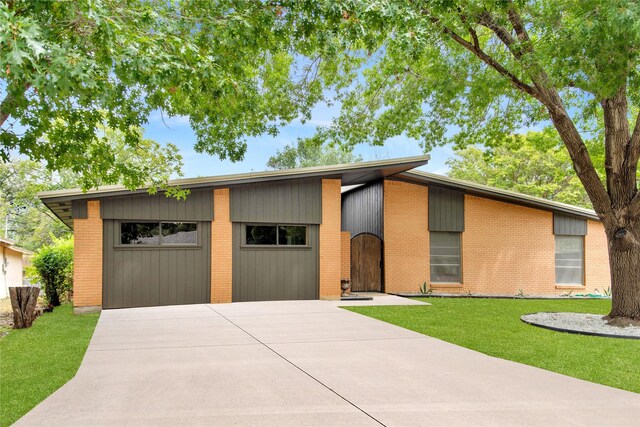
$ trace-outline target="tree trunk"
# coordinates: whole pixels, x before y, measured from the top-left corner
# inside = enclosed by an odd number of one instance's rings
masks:
[[[611,272],[612,308],[608,317],[611,324],[622,326],[633,324],[640,325],[640,242],[628,229],[619,229],[613,232],[607,232],[609,249],[609,260]]]
[[[14,329],[27,328],[31,326],[36,316],[35,310],[40,289],[37,287],[9,287],[10,296],[14,318]]]

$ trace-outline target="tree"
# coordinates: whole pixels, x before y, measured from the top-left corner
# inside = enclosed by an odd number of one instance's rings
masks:
[[[53,238],[67,236],[70,232],[67,227],[49,211],[37,197],[37,193],[41,191],[77,187],[76,181],[68,174],[56,174],[49,171],[39,163],[29,160],[13,160],[5,163],[0,163],[0,230],[3,235],[7,234],[10,239],[15,240],[17,245],[30,250],[37,250],[40,246],[53,243]]]
[[[573,0],[541,1],[507,0],[448,1],[354,0],[337,3],[332,1],[301,2],[292,0],[285,3],[284,17],[301,33],[301,52],[311,57],[320,56],[334,75],[339,73],[335,89],[342,104],[341,114],[323,133],[330,140],[350,145],[365,142],[380,144],[390,137],[402,134],[421,140],[425,150],[448,141],[460,146],[479,144],[490,146],[518,129],[538,123],[552,123],[573,162],[573,167],[605,229],[609,246],[613,298],[610,316],[617,324],[640,319],[640,196],[636,175],[640,153],[640,2],[624,0]],[[605,178],[602,183],[584,140],[587,135],[603,145]]]
[[[572,161],[554,129],[547,129],[542,132],[530,132],[526,134],[509,136],[492,148],[473,146],[453,149],[456,156],[446,161],[450,169],[448,175],[453,178],[465,180],[519,192],[547,199],[592,209],[591,203],[584,188],[572,168]],[[591,144],[593,152],[600,147],[596,144]],[[604,175],[604,170],[598,170],[599,175]]]
[[[144,174],[152,188],[162,187],[172,174],[181,175],[182,157],[176,153],[177,148],[169,143],[165,148],[153,140],[142,138],[135,148],[127,146],[124,133],[100,126],[99,131],[105,145],[114,154],[115,164],[112,168],[108,164],[94,165],[96,168],[104,166],[104,170],[100,174],[78,175],[72,170],[51,171],[42,163],[31,160],[16,158],[0,164],[0,231],[4,232],[7,224],[7,233],[18,245],[31,250],[36,250],[41,246],[54,243],[52,239],[62,237],[70,233],[67,227],[51,213],[37,197],[37,192],[82,187],[89,188],[109,183],[125,170],[124,176],[130,176],[130,171],[137,170]],[[176,187],[167,190],[169,194],[178,197],[186,197],[187,191]],[[130,186],[136,184],[124,182]],[[136,131],[142,134],[141,128]]]
[[[147,123],[150,113],[158,110],[165,116],[186,115],[197,137],[196,150],[236,161],[242,159],[247,147],[243,137],[277,133],[278,123],[299,117],[310,118],[310,105],[322,97],[321,87],[307,78],[304,66],[299,70],[300,78],[296,83],[289,78],[293,59],[287,52],[289,33],[277,22],[283,12],[274,4],[248,0],[207,2],[185,1],[102,0],[98,1],[7,0],[0,3],[0,158],[4,162],[17,152],[33,160],[45,163],[50,170],[71,170],[83,177],[80,182],[85,190],[99,181],[106,184],[121,183],[132,189],[144,186],[149,179],[150,168],[141,163],[132,163],[130,168],[120,168],[117,156],[98,128],[106,126],[124,134],[124,142],[134,153],[144,147],[139,127]],[[155,161],[154,167],[163,168],[162,162]]]
[[[362,161],[362,157],[358,155],[354,155],[351,149],[340,146],[336,146],[319,143],[312,139],[303,139],[299,138],[296,145],[287,145],[268,160],[267,166],[272,169],[291,169],[304,167],[353,163]]]

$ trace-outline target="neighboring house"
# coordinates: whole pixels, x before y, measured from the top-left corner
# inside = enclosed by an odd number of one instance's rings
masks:
[[[24,270],[28,263],[28,258],[33,252],[15,246],[13,241],[8,239],[0,238],[0,298],[6,298],[9,296],[8,287],[23,286]]]
[[[417,292],[423,283],[442,291],[513,295],[517,293],[554,295],[569,289],[582,292],[609,287],[609,277],[606,236],[593,211],[510,192],[411,170],[428,162],[429,156],[321,167],[177,180],[171,183],[192,190],[186,202],[111,185],[85,193],[73,189],[40,194],[44,203],[75,232],[74,306],[80,311],[114,308],[195,303],[305,299],[334,299],[340,296],[340,278],[353,278],[353,291]]]

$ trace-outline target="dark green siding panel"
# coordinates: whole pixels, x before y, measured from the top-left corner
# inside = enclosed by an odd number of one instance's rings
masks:
[[[233,245],[233,263],[232,267],[233,297],[233,302],[248,301],[305,300],[319,298],[319,254],[318,250],[319,234],[319,225],[308,225],[308,248],[250,248],[242,247],[244,223],[234,223],[232,227]]]
[[[211,189],[206,190],[193,190],[186,200],[177,200],[173,198],[167,198],[164,194],[148,195],[149,194],[105,198],[101,200],[101,213],[103,219],[136,220],[152,220],[213,221],[213,195]]]
[[[230,209],[231,221],[238,222],[274,222],[294,224],[320,224],[322,219],[321,203],[322,193],[321,179],[299,179],[285,181],[271,182],[232,187],[230,191]]]
[[[349,231],[352,238],[361,233],[369,233],[383,239],[383,182],[380,181],[357,188],[346,193],[342,197],[341,217],[342,219],[342,231]]]
[[[429,186],[429,199],[428,203],[429,217],[429,231],[464,232],[464,193],[458,191]]]
[[[116,248],[119,241],[119,220],[104,220],[103,258],[103,308],[117,308],[202,303],[210,303],[210,222],[198,222],[198,247],[190,248],[143,248],[139,247],[125,248]]]
[[[87,200],[82,199],[80,200],[74,200],[71,202],[72,208],[72,218],[77,219],[86,219],[88,216]]]
[[[554,213],[554,234],[559,235],[587,235],[587,222],[585,218],[580,218]]]

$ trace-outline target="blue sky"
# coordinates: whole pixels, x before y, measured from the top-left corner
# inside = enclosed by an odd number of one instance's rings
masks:
[[[267,170],[266,164],[270,156],[286,145],[294,143],[298,137],[311,136],[315,131],[317,125],[324,125],[329,123],[338,110],[334,108],[317,107],[313,112],[312,119],[304,124],[296,121],[287,126],[281,128],[278,136],[274,138],[268,135],[258,138],[252,138],[247,141],[248,146],[244,161],[234,163],[228,160],[222,161],[216,157],[195,152],[193,148],[196,141],[195,136],[186,117],[163,118],[159,112],[154,113],[149,117],[149,122],[145,127],[145,136],[161,143],[172,143],[178,146],[183,157],[184,163],[183,171],[185,177],[206,176]],[[412,156],[424,154],[417,141],[404,137],[397,137],[388,140],[384,146],[371,146],[364,144],[357,146],[354,152],[361,155],[364,160],[376,160]],[[436,149],[430,153],[431,157],[429,164],[421,168],[427,171],[444,174],[448,171],[444,162],[454,154],[449,146]]]

